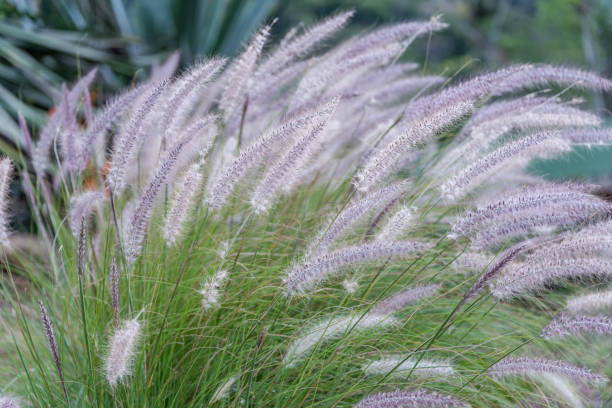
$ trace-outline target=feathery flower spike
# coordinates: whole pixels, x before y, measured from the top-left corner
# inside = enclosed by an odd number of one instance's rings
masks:
[[[406,408],[410,407],[419,408],[463,408],[470,406],[463,402],[448,396],[433,392],[424,391],[420,390],[416,391],[404,390],[397,390],[389,392],[383,392],[366,397],[354,406],[356,408]]]
[[[605,316],[570,316],[566,314],[562,314],[554,319],[541,331],[541,336],[547,339],[551,339],[556,338],[584,333],[592,333],[604,335],[608,335],[612,334],[612,319],[608,318]]]
[[[401,42],[405,48],[412,43],[417,37],[431,32],[443,30],[448,27],[448,24],[441,22],[441,16],[434,16],[428,21],[402,22],[377,29],[359,38],[350,45],[349,49],[345,52],[344,56],[350,56],[368,51],[376,47],[380,47],[393,42]]]
[[[381,314],[385,315],[394,313],[409,305],[416,303],[423,298],[430,297],[437,293],[442,286],[439,284],[432,284],[428,285],[411,287],[394,294],[384,299],[377,303],[370,309],[370,313],[375,314]]]
[[[171,88],[172,94],[166,103],[164,109],[162,123],[166,126],[164,135],[166,139],[172,140],[172,136],[180,133],[181,127],[187,118],[190,110],[193,108],[190,98],[200,93],[203,88],[207,86],[219,71],[226,63],[226,59],[214,58],[200,63],[186,72],[176,79]]]
[[[403,181],[382,188],[368,194],[344,208],[333,221],[326,230],[322,231],[319,239],[315,239],[313,243],[316,247],[317,252],[322,252],[326,250],[338,239],[348,232],[350,226],[356,222],[367,213],[383,206],[388,203],[398,199],[402,194],[406,193],[411,186],[411,182]]]
[[[70,226],[73,234],[76,238],[83,227],[83,223],[86,223],[96,206],[106,200],[104,193],[97,191],[87,191],[79,195],[75,195],[71,198],[70,203],[69,216]]]
[[[53,326],[46,309],[41,301],[39,299],[39,307],[41,315],[41,319],[46,338],[47,338],[48,346],[58,373],[62,387],[64,395],[68,402],[68,396],[67,391],[65,385],[59,352],[54,331]]]
[[[551,282],[558,284],[569,278],[579,278],[608,277],[612,276],[612,261],[608,258],[597,257],[593,256],[576,258],[566,256],[558,259],[545,259],[537,260],[527,263],[519,264],[500,277],[492,287],[493,295],[501,299],[507,299],[535,291],[543,290]]]
[[[146,91],[150,88],[150,84],[146,83],[129,90],[110,100],[100,112],[95,115],[92,123],[88,123],[88,126],[83,137],[82,149],[80,151],[79,166],[81,170],[85,169],[87,163],[92,155],[93,147],[97,138],[102,135],[111,127],[113,123],[124,115],[127,110],[131,107],[133,102]]]
[[[353,279],[344,279],[342,283],[342,285],[345,290],[348,294],[354,294],[357,290],[359,287],[359,282]]]
[[[402,207],[391,216],[376,236],[376,241],[393,241],[398,239],[408,228],[414,220],[416,208],[414,207]]]
[[[111,299],[111,307],[113,311],[113,322],[115,332],[118,328],[119,324],[119,275],[115,259],[113,256],[111,264],[109,275],[109,284]]]
[[[560,136],[562,139],[570,141],[571,143],[578,144],[591,145],[612,144],[612,128],[578,128],[576,129],[566,129],[560,132]]]
[[[266,42],[270,32],[270,26],[264,26],[254,37],[244,52],[235,59],[224,74],[224,88],[219,101],[219,108],[223,113],[223,117],[226,124],[232,119],[238,108],[242,105],[242,101],[247,91],[258,59]]]
[[[563,361],[550,360],[539,358],[528,358],[524,357],[518,358],[514,358],[506,357],[489,368],[487,373],[496,378],[502,378],[508,376],[529,376],[550,373],[559,375],[587,382],[600,383],[606,383],[608,379],[585,368],[574,366]]]
[[[427,248],[426,244],[418,242],[401,241],[397,242],[374,243],[344,248],[331,252],[322,254],[290,269],[284,279],[285,294],[289,296],[306,293],[315,287],[317,283],[327,278],[334,272],[341,268],[382,259],[400,259],[410,257],[416,252]]]
[[[67,94],[67,99],[62,98],[56,108],[39,134],[37,142],[33,149],[32,156],[32,162],[38,177],[42,177],[49,164],[49,154],[51,147],[61,131],[63,126],[63,122],[69,106],[75,106],[79,97],[82,93],[87,91],[97,72],[97,68],[95,68],[79,80]]]
[[[558,211],[560,206],[569,211],[570,217],[575,218],[572,214],[576,214],[606,209],[605,203],[596,197],[589,194],[590,186],[581,184],[567,183],[563,184],[537,184],[532,187],[515,189],[505,192],[501,198],[494,201],[487,202],[481,205],[477,209],[468,212],[456,221],[452,228],[452,233],[457,236],[462,235],[473,237],[499,225],[503,225],[512,219],[516,219],[519,215],[528,216],[540,214],[554,210]]]
[[[0,408],[17,408],[21,407],[17,399],[11,397],[5,396],[0,396]]]
[[[263,160],[267,153],[274,147],[285,144],[291,137],[297,129],[304,128],[315,121],[330,115],[336,104],[333,100],[321,104],[284,122],[274,129],[265,133],[248,146],[227,166],[223,170],[210,189],[210,193],[207,198],[208,204],[213,208],[220,208],[227,200],[238,182],[245,174],[252,167]]]
[[[69,104],[68,97],[68,92],[64,85],[63,90],[63,95],[64,103],[62,129],[60,133],[60,147],[62,158],[61,164],[64,170],[70,173],[72,173],[78,170],[78,164],[80,148],[79,131],[79,126],[77,122],[77,116],[76,107]]]
[[[609,221],[592,224],[577,231],[567,231],[557,235],[554,241],[538,247],[525,258],[525,263],[537,263],[544,259],[562,259],[588,257],[586,256],[597,257],[612,254],[612,222]],[[577,207],[574,211],[582,216],[575,216],[577,222],[585,218],[584,210],[589,209],[588,205],[583,207]],[[612,212],[612,208],[602,201],[598,204],[603,205],[603,211],[607,210]],[[559,211],[566,211],[563,205],[558,205]],[[587,212],[587,214],[592,216],[597,215],[597,212]]]
[[[507,249],[500,254],[498,256],[495,260],[483,273],[473,285],[466,293],[462,301],[462,305],[471,299],[497,275],[518,255],[529,247],[529,243],[521,242]]]
[[[140,333],[140,324],[135,318],[124,322],[121,328],[114,333],[110,342],[108,355],[106,356],[104,369],[106,378],[111,386],[115,387],[119,381],[129,375],[130,371],[130,365],[136,351],[135,350]]]
[[[6,157],[0,160],[0,246],[7,247],[11,246],[9,238],[10,234],[10,230],[8,208],[9,189],[13,167],[11,160]]]
[[[203,177],[200,162],[190,166],[176,189],[175,196],[167,215],[164,225],[163,233],[165,241],[168,245],[172,245],[176,243],[182,228],[189,214],[189,211],[195,199]]]
[[[209,403],[210,405],[222,399],[227,398],[232,387],[239,377],[238,375],[234,375],[226,380],[218,386]]]
[[[566,307],[567,311],[574,314],[591,312],[601,310],[612,307],[612,289],[607,291],[597,292],[573,298],[569,300]]]
[[[359,314],[352,314],[329,317],[324,319],[318,323],[306,328],[300,336],[289,345],[287,352],[283,358],[283,362],[286,367],[292,367],[298,364],[298,362],[319,344],[323,343],[330,340],[339,338],[347,334],[351,331],[361,332],[367,330],[382,329],[396,324],[399,321],[392,316],[380,314],[366,313],[365,315]]]
[[[559,139],[554,136],[557,134],[550,132],[539,132],[525,137],[509,143],[486,155],[445,182],[440,186],[440,190],[443,196],[450,200],[455,200],[461,198],[467,194],[471,189],[494,171],[506,164],[517,162],[510,159],[525,158],[541,155],[545,152],[548,156],[557,152],[569,150],[569,146]]]
[[[167,85],[167,81],[163,81],[149,91],[147,96],[138,109],[130,119],[127,126],[124,131],[118,134],[113,151],[107,179],[109,185],[116,194],[125,188],[126,182],[126,176],[127,168],[130,162],[136,155],[145,136],[147,120],[149,116],[154,109],[158,101],[166,89]]]
[[[496,94],[510,92],[535,85],[564,84],[580,88],[586,88],[595,90],[608,91],[612,90],[612,81],[593,73],[570,67],[559,67],[548,65],[543,65],[539,66],[534,66],[529,69],[520,71],[512,74],[496,89]]]
[[[366,314],[355,313],[329,317],[308,328],[295,340],[291,343],[283,360],[287,366],[293,366],[306,354],[318,344],[331,339],[338,338],[352,330],[359,332],[370,329],[382,329],[396,324],[397,320],[392,315],[408,305],[416,303],[421,299],[433,295],[441,286],[433,283],[432,285],[412,287],[390,296],[374,306]]]
[[[226,270],[220,270],[207,280],[200,291],[202,297],[202,301],[201,301],[203,309],[207,310],[218,304],[221,294],[220,290],[225,284],[228,278],[228,274]]]
[[[296,166],[302,156],[307,154],[310,147],[325,128],[328,119],[333,113],[338,102],[338,97],[331,100],[332,107],[329,116],[324,117],[322,120],[314,124],[304,137],[299,138],[279,162],[269,169],[262,179],[252,196],[251,203],[258,212],[266,212],[270,206],[275,195],[282,185],[286,183],[286,179],[292,173],[297,170]]]
[[[560,99],[553,97],[541,97],[533,94],[529,94],[524,96],[508,99],[501,100],[482,107],[471,117],[463,128],[455,138],[453,142],[458,142],[462,141],[470,136],[473,130],[484,123],[494,120],[502,116],[513,114],[515,115],[525,111],[538,112],[541,108],[545,108],[551,105],[556,105]]]
[[[380,375],[387,375],[393,370],[392,375],[395,377],[404,377],[411,373],[420,377],[431,377],[435,378],[446,377],[454,375],[455,371],[451,363],[445,360],[432,360],[422,359],[419,361],[414,358],[406,358],[402,356],[393,356],[388,356],[369,362],[362,367],[365,374],[369,376]]]
[[[175,165],[183,148],[192,140],[195,135],[194,132],[186,135],[180,140],[175,145],[167,154],[158,166],[154,176],[150,181],[139,199],[138,206],[132,216],[130,222],[130,232],[126,246],[126,254],[128,262],[132,263],[140,254],[153,209],[155,201],[158,195]]]
[[[361,191],[367,191],[371,189],[378,183],[385,178],[390,175],[402,154],[414,147],[423,143],[454,124],[472,111],[473,107],[471,102],[450,105],[421,118],[409,124],[406,129],[394,140],[378,150],[373,156],[371,156],[355,177],[355,184],[357,189]]]
[[[308,29],[302,34],[293,37],[292,39],[283,41],[279,47],[267,58],[261,64],[257,70],[256,77],[260,78],[269,75],[273,75],[293,62],[307,55],[320,43],[341,29],[354,14],[354,11],[350,10],[336,15],[323,20]]]

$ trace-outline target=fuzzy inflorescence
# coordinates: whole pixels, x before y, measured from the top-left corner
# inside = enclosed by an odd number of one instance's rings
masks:
[[[527,263],[519,263],[501,277],[494,285],[492,291],[497,298],[508,298],[517,297],[535,291],[541,291],[545,289],[547,284],[556,284],[565,282],[569,279],[584,279],[607,278],[612,275],[612,263],[609,258],[593,257],[577,257],[566,256],[556,259],[534,259]]]
[[[189,168],[185,174],[183,179],[177,187],[174,199],[165,221],[164,230],[164,238],[170,246],[176,243],[184,226],[184,224],[188,218],[190,209],[194,204],[194,200],[197,196],[199,188],[203,178],[200,164],[196,163]]]
[[[347,233],[350,227],[366,214],[375,210],[393,201],[408,191],[411,183],[403,182],[399,182],[365,195],[363,198],[355,200],[352,204],[344,208],[323,231],[319,240],[315,241],[316,251],[322,251],[327,249],[331,246],[333,242]]]
[[[377,314],[390,314],[396,312],[409,305],[417,302],[424,298],[432,296],[438,292],[441,287],[439,284],[432,284],[428,285],[411,287],[398,292],[378,302],[371,308],[370,313]]]
[[[407,377],[412,374],[418,377],[424,377],[441,378],[455,375],[455,371],[451,363],[445,360],[437,360],[421,359],[420,361],[414,358],[408,358],[401,356],[386,356],[380,359],[375,360],[363,366],[364,373],[367,375],[386,375],[388,374],[399,377]]]
[[[114,387],[130,373],[132,360],[134,357],[138,340],[141,332],[141,324],[135,319],[124,321],[120,328],[114,333],[110,341],[108,353],[105,360],[104,370],[106,378],[111,386]]]
[[[495,364],[487,370],[487,373],[496,378],[501,378],[509,376],[530,376],[551,373],[587,382],[600,383],[604,383],[608,381],[605,377],[594,373],[590,370],[582,367],[578,367],[562,361],[550,360],[539,358],[532,358],[522,357],[520,358],[506,358]]]
[[[290,344],[282,361],[289,367],[296,366],[301,359],[319,344],[323,344],[327,341],[349,335],[353,331],[359,333],[368,330],[382,330],[390,326],[397,324],[398,320],[387,314],[367,313],[363,315],[357,314],[343,315],[327,318],[318,323],[306,328],[302,334],[294,341]]]
[[[9,222],[10,218],[8,212],[9,189],[13,168],[12,162],[7,158],[3,158],[0,162],[0,245],[6,247],[10,246],[9,236],[10,234],[10,229]]]
[[[11,397],[5,396],[0,396],[0,408],[17,408],[21,407],[17,399]]]
[[[67,391],[65,385],[62,364],[60,358],[58,346],[54,328],[46,308],[40,300],[39,302],[39,306],[42,324],[45,336],[47,340],[47,344],[52,357],[54,363],[58,373],[64,395],[67,400]]]
[[[561,315],[552,320],[542,331],[541,335],[548,339],[562,337],[572,335],[593,333],[594,334],[608,335],[612,334],[612,319],[605,316],[580,316],[582,315],[570,316],[562,313]]]
[[[341,268],[374,261],[395,258],[406,258],[411,256],[416,252],[425,248],[425,244],[417,242],[399,242],[376,243],[344,248],[318,256],[297,265],[290,270],[284,280],[287,295],[293,295],[306,292],[310,290],[319,282],[325,279]]]
[[[575,297],[569,300],[566,307],[567,311],[574,314],[601,310],[612,307],[612,291],[608,291],[603,291]]]
[[[433,392],[402,390],[395,390],[397,391],[379,393],[362,399],[355,407],[358,408],[388,408],[417,407],[442,408],[464,407],[469,407],[469,405],[452,397]]]
[[[104,192],[96,191],[87,191],[81,194],[73,196],[71,200],[69,216],[70,218],[70,226],[75,237],[77,236],[84,227],[83,222],[87,221],[93,212],[95,208],[105,200]]]
[[[214,274],[214,275],[204,282],[202,289],[199,291],[202,297],[201,302],[203,309],[209,309],[218,304],[219,300],[221,296],[221,290],[228,278],[228,274],[226,270],[220,270]]]

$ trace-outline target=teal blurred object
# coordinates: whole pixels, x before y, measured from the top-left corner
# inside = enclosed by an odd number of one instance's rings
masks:
[[[602,146],[582,147],[577,147],[569,154],[563,158],[539,161],[530,166],[529,171],[534,174],[542,176],[550,180],[586,179],[600,181],[607,183],[612,179],[612,147],[608,146]]]
[[[17,112],[21,112],[29,123],[38,127],[44,123],[48,110],[56,103],[62,82],[72,82],[95,66],[99,66],[99,75],[96,84],[97,104],[103,103],[106,95],[134,80],[146,76],[151,66],[166,58],[176,50],[180,51],[182,67],[189,65],[195,60],[212,54],[235,55],[253,32],[262,24],[279,0],[13,0],[0,0],[0,130],[2,151],[24,145],[17,122]]]

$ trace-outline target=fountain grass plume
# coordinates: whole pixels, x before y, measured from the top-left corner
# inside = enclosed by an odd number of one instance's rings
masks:
[[[10,247],[10,223],[9,225],[10,218],[8,211],[9,190],[13,169],[13,165],[10,159],[6,157],[0,159],[0,245],[4,247]]]
[[[365,364],[362,368],[365,374],[371,376],[377,376],[390,374],[396,377],[405,377],[412,373],[418,377],[424,377],[441,378],[455,375],[456,373],[451,363],[445,360],[434,360],[422,359],[419,361],[413,358],[408,358],[401,356],[392,355],[383,357]]]
[[[257,61],[261,53],[269,35],[271,26],[266,25],[257,32],[243,53],[234,59],[223,75],[224,87],[219,102],[219,109],[222,111],[225,122],[228,123],[236,113],[237,109],[241,106],[247,92],[250,81],[256,66]]]
[[[184,147],[191,141],[195,134],[191,133],[186,135],[180,140],[175,145],[167,154],[165,158],[159,164],[154,176],[150,181],[139,199],[138,206],[131,218],[130,225],[130,230],[126,247],[126,254],[128,262],[132,263],[138,256],[142,250],[142,246],[153,210],[155,201],[167,179],[170,173],[173,169]]]
[[[308,151],[316,141],[319,136],[324,130],[329,119],[332,116],[339,99],[334,97],[331,101],[331,106],[330,113],[319,120],[310,127],[304,136],[300,137],[281,159],[273,166],[266,173],[252,195],[251,204],[258,212],[262,212],[267,211],[273,200],[278,190],[282,188],[282,185],[287,183],[287,179],[292,174],[296,172],[299,161],[308,154]]]
[[[437,393],[420,390],[416,391],[406,390],[397,390],[389,392],[383,392],[366,397],[356,404],[354,408],[401,408],[405,407],[450,408],[458,407],[465,408],[470,405],[449,396]]]
[[[202,298],[201,300],[202,308],[206,310],[211,308],[218,304],[221,296],[221,289],[225,284],[228,279],[228,272],[222,269],[217,272],[211,277],[205,281],[201,290],[199,291]]]
[[[526,357],[514,358],[508,357],[495,364],[487,370],[488,374],[496,378],[502,378],[510,376],[531,376],[551,373],[581,381],[596,383],[607,383],[608,379],[600,375],[594,373],[589,369],[572,365],[563,361],[550,360],[539,358],[530,358]]]
[[[588,185],[572,183],[564,184],[539,184],[529,187],[523,187],[505,192],[502,197],[483,203],[473,210],[458,218],[452,227],[452,234],[472,237],[492,226],[502,224],[502,220],[506,221],[510,218],[520,214],[531,215],[555,209],[560,205],[571,205],[574,211],[581,210],[587,210],[591,207],[604,209],[605,205],[603,201],[587,193],[594,188]]]
[[[59,377],[66,402],[68,400],[68,396],[65,384],[63,370],[58,347],[54,328],[50,318],[46,309],[41,300],[38,303],[40,311],[41,320],[45,336],[47,340],[48,348],[50,352]]]
[[[130,367],[135,354],[137,344],[141,330],[141,325],[136,318],[124,322],[120,328],[114,332],[111,338],[108,353],[105,360],[104,371],[107,380],[112,387],[116,387],[118,383],[126,378],[130,372]]]
[[[612,263],[609,258],[595,257],[577,257],[566,256],[556,259],[545,259],[517,264],[498,279],[492,287],[492,294],[501,299],[508,299],[546,290],[548,285],[554,284],[558,285],[565,283],[570,279],[579,280],[593,280],[609,278],[612,274]]]
[[[86,191],[81,194],[73,196],[70,203],[69,217],[71,230],[76,238],[83,227],[83,222],[87,222],[97,205],[102,204],[106,198],[103,192],[97,191]]]
[[[451,177],[440,186],[440,191],[443,197],[449,200],[456,200],[461,199],[493,172],[500,169],[503,165],[512,165],[516,164],[516,159],[537,157],[559,152],[567,151],[570,147],[556,136],[556,133],[545,131],[530,135],[504,145],[481,158]]]
[[[395,259],[404,259],[413,256],[415,252],[425,249],[427,245],[419,242],[405,241],[389,242],[366,244],[339,249],[335,251],[313,256],[312,260],[308,259],[290,269],[283,281],[286,295],[291,296],[299,294],[304,294],[313,289],[317,284],[342,268],[380,260]]]
[[[226,202],[233,190],[237,182],[243,177],[245,173],[255,165],[263,160],[273,147],[278,144],[284,145],[298,129],[304,128],[318,119],[323,118],[331,114],[337,103],[336,99],[332,99],[300,114],[297,114],[272,130],[265,133],[247,147],[230,163],[224,168],[207,196],[207,201],[210,207],[216,209],[221,207]]]
[[[18,400],[14,398],[7,396],[0,396],[0,408],[18,408],[22,405],[20,405]]]
[[[394,202],[404,194],[408,192],[412,184],[405,181],[401,181],[382,188],[364,195],[360,198],[354,200],[342,210],[322,232],[320,238],[313,242],[314,249],[317,252],[325,251],[338,239],[349,232],[350,228],[354,224],[367,214],[388,204]]]
[[[570,313],[576,314],[581,313],[585,313],[603,310],[612,307],[612,289],[607,291],[601,291],[571,298],[567,303],[566,309]]]
[[[110,166],[108,170],[108,183],[114,192],[120,192],[126,187],[126,175],[128,164],[136,156],[145,136],[147,121],[154,109],[158,100],[159,100],[166,89],[168,82],[162,81],[154,87],[149,90],[146,97],[132,116],[125,130],[118,135],[115,141]]]
[[[97,68],[94,68],[79,80],[75,84],[70,90],[66,90],[65,96],[61,100],[40,133],[37,141],[32,151],[32,164],[38,177],[42,178],[50,163],[49,158],[49,154],[52,146],[63,129],[66,116],[70,114],[70,106],[75,106],[79,98],[83,92],[87,92],[97,73]],[[68,160],[75,160],[73,157]]]
[[[256,72],[256,77],[262,77],[276,74],[280,70],[297,60],[310,54],[319,44],[342,28],[350,19],[354,15],[354,11],[348,10],[322,20],[312,27],[305,29],[303,33],[297,35],[297,27],[291,36],[288,35],[274,51],[261,63]]]
[[[377,303],[370,309],[370,313],[375,314],[381,314],[386,315],[394,313],[404,308],[408,305],[416,303],[422,299],[433,296],[440,290],[441,286],[440,284],[430,284],[428,285],[411,287],[398,292],[384,299]]]
[[[178,240],[186,222],[189,216],[189,212],[195,202],[203,177],[200,162],[190,166],[180,181],[175,192],[175,197],[171,205],[166,218],[163,231],[164,237],[168,245],[174,245]]]
[[[528,248],[530,244],[525,242],[521,242],[501,252],[491,264],[487,268],[465,294],[462,303],[464,303],[468,301],[478,294],[478,292],[484,288],[496,275],[500,274],[509,263],[522,252]]]
[[[555,318],[541,331],[541,336],[547,339],[551,339],[563,337],[571,335],[586,334],[591,334],[608,335],[612,334],[612,319],[605,316],[587,316],[577,315],[571,316],[563,313]]]

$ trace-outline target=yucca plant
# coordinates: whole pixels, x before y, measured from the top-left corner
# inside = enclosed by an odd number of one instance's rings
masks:
[[[600,127],[600,118],[544,88],[612,90],[612,81],[568,66],[516,65],[459,82],[415,73],[416,65],[397,61],[412,41],[446,28],[440,18],[384,26],[325,50],[326,41],[346,24],[353,12],[342,12],[306,29],[294,29],[275,46],[269,45],[270,26],[262,27],[234,60],[206,59],[170,80],[155,78],[124,91],[95,114],[80,108],[95,70],[65,92],[52,117],[23,153],[33,159],[0,164],[0,236],[4,255],[0,388],[3,406],[94,406],[173,407],[232,406],[484,407],[588,405],[606,406],[612,396],[606,381],[612,367],[605,361],[609,319],[588,316],[588,304],[609,305],[609,299],[572,300],[567,308],[582,315],[558,318],[568,293],[610,281],[611,204],[595,196],[596,186],[575,182],[554,184],[523,173],[531,159],[561,155],[575,145],[611,144],[612,131]],[[44,257],[11,251],[7,186],[12,172],[18,174],[30,201]],[[50,165],[59,169],[51,181],[45,174]]]

